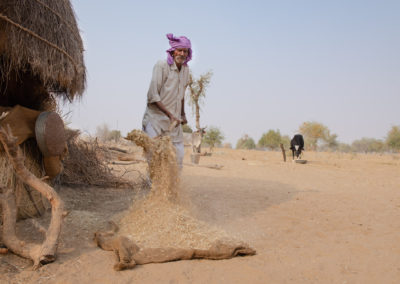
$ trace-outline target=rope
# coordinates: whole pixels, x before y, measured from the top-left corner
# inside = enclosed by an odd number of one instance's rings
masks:
[[[4,15],[0,12],[0,18],[4,20],[18,28],[24,31],[34,37],[42,41],[50,46],[54,48],[63,54],[73,63],[74,67],[76,73],[78,73],[77,69],[78,70],[76,62],[74,60],[71,55],[70,56],[67,52],[56,45],[50,42],[49,41],[30,30],[13,21],[6,16]]]
[[[80,38],[78,39],[75,31],[71,24],[64,19],[59,13],[47,5],[43,2],[39,0],[35,0],[36,2],[40,4],[44,7],[46,8],[57,16],[70,30],[78,40],[79,42],[80,40]],[[80,49],[83,51],[83,48]]]

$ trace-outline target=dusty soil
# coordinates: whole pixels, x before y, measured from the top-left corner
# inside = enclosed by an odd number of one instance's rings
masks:
[[[200,165],[224,165],[221,170],[189,166],[190,158],[187,151],[182,176],[182,195],[191,214],[200,220],[225,231],[231,236],[245,241],[257,250],[257,255],[219,261],[195,260],[138,266],[132,270],[120,272],[113,271],[114,255],[95,247],[92,240],[93,232],[104,227],[109,219],[115,218],[146,193],[146,189],[58,188],[70,213],[65,219],[56,262],[42,267],[37,271],[31,271],[31,262],[10,254],[0,256],[0,283],[262,283],[400,283],[400,155],[379,155],[320,153],[305,153],[308,164],[283,163],[281,153],[216,149],[211,157],[201,157]],[[19,223],[19,234],[30,240],[40,241],[41,236],[30,219]],[[115,171],[137,179],[137,171],[144,172],[145,163],[130,166],[131,172],[125,170],[126,166],[115,166]],[[49,216],[36,220],[45,225]]]

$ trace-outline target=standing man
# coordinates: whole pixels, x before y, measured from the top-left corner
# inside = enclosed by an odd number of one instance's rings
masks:
[[[184,152],[183,135],[181,124],[187,124],[184,107],[184,94],[189,81],[189,68],[186,64],[192,59],[192,52],[190,40],[184,36],[174,38],[173,34],[166,34],[171,48],[167,50],[167,60],[161,60],[157,62],[153,69],[152,79],[150,85],[147,95],[147,105],[142,124],[145,132],[152,138],[165,133],[169,135],[173,144],[176,148],[177,160],[179,167],[182,168]]]

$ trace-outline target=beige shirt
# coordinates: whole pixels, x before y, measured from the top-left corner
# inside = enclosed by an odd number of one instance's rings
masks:
[[[156,63],[153,69],[152,79],[150,85],[147,95],[147,105],[142,124],[144,127],[150,122],[157,135],[163,134],[168,132],[171,122],[168,116],[163,113],[157,106],[150,104],[159,101],[166,107],[166,109],[176,117],[181,119],[182,100],[184,97],[185,91],[189,81],[189,67],[182,65],[181,70],[178,69],[175,64],[169,65],[166,60],[161,60]],[[180,124],[167,134],[170,135],[173,142],[183,142],[182,128]]]

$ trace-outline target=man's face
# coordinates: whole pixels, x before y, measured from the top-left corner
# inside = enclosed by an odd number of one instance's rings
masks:
[[[173,56],[176,63],[176,64],[181,65],[184,63],[188,55],[189,50],[187,49],[189,48],[178,48],[173,51]]]

